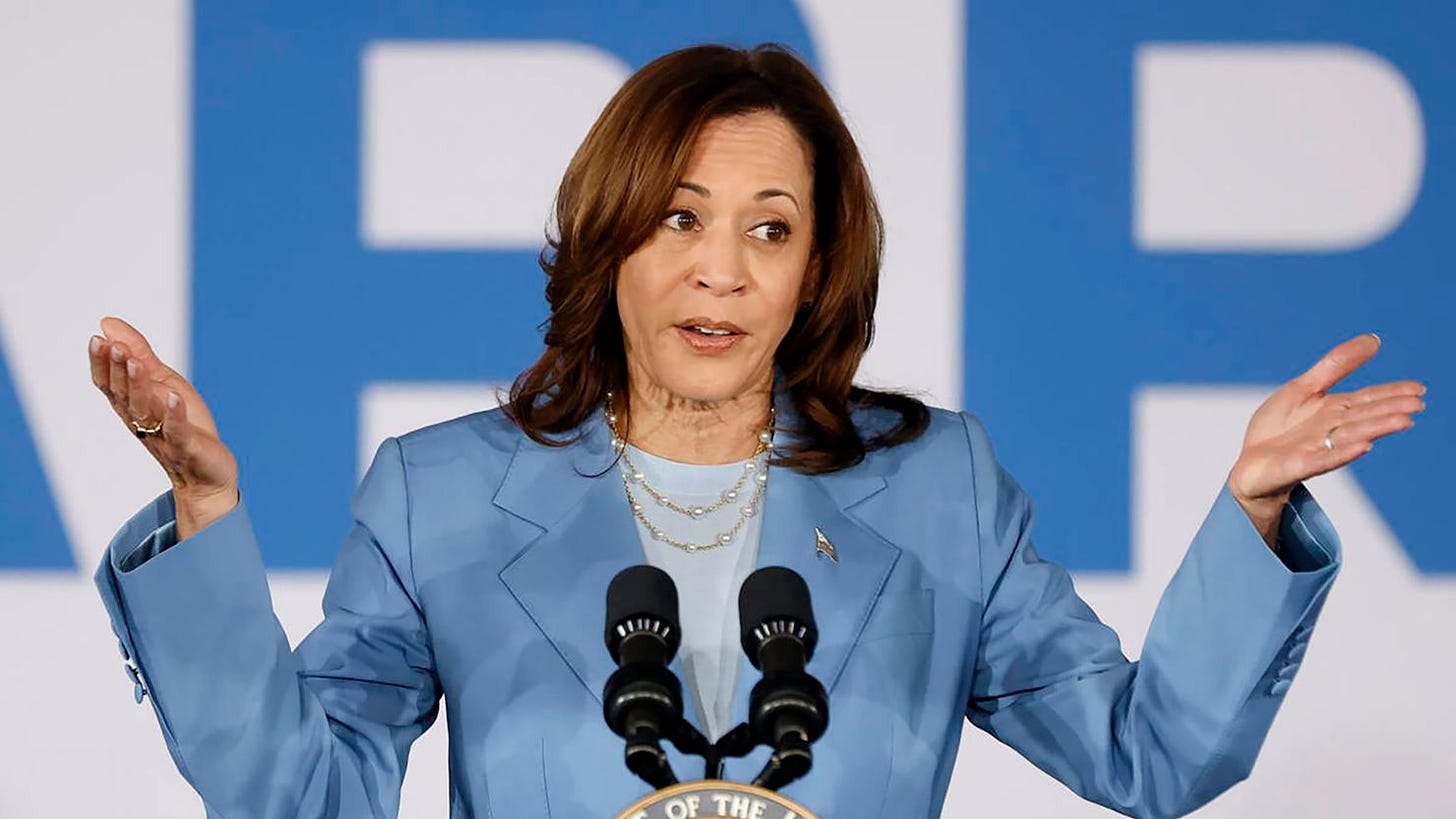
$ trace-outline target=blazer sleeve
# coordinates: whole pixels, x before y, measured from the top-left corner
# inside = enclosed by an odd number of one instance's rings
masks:
[[[1128,662],[1115,635],[1077,595],[1066,570],[1039,557],[1032,542],[1033,506],[1025,493],[995,459],[984,428],[973,417],[964,416],[972,454],[985,599],[968,713],[969,719],[1086,798],[1131,817],[1171,817],[1189,813],[1247,776],[1303,654],[1308,637],[1339,566],[1340,542],[1323,512],[1302,485],[1294,491],[1281,520],[1278,556],[1266,545],[1225,485],[1159,602],[1139,662]]]
[[[113,540],[96,574],[96,581],[136,686],[137,702],[149,695],[174,762],[204,800],[210,816],[289,817],[396,817],[409,745],[432,723],[438,712],[439,687],[425,624],[412,579],[404,465],[399,443],[391,438],[381,446],[351,505],[355,523],[344,541],[324,595],[324,620],[293,652],[273,612],[267,580],[245,503],[189,538],[174,544],[174,506],[169,492],[130,520]]]

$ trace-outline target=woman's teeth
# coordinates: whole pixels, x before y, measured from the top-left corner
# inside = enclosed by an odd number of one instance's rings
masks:
[[[733,335],[732,331],[724,329],[716,329],[693,325],[688,328],[702,334],[716,336],[722,336]]]

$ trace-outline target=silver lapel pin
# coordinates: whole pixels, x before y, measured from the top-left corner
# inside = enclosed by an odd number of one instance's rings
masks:
[[[815,545],[816,559],[822,559],[827,558],[837,564],[838,560],[837,552],[833,544],[819,528],[815,527],[814,531],[815,535]]]

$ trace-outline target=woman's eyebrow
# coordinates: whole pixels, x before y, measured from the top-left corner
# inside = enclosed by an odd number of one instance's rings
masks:
[[[796,208],[800,208],[800,204],[792,194],[784,190],[775,188],[768,188],[755,193],[753,198],[758,201],[780,196],[788,198]],[[691,191],[705,198],[711,198],[711,192],[705,187],[694,182],[680,181],[676,187]]]
[[[760,191],[754,195],[754,199],[759,201],[780,196],[788,198],[794,205],[797,210],[800,206],[796,198],[790,193],[781,189],[772,188]]]

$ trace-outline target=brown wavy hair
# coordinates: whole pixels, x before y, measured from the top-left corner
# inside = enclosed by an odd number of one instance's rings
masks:
[[[576,439],[572,431],[599,409],[608,391],[626,397],[627,365],[622,326],[614,302],[619,264],[654,234],[688,165],[699,132],[712,120],[760,111],[775,112],[792,125],[808,147],[813,163],[815,231],[801,307],[775,354],[776,392],[787,391],[797,415],[795,444],[778,449],[774,463],[807,474],[829,473],[861,462],[867,451],[908,442],[924,432],[930,416],[924,404],[912,396],[855,386],[852,379],[872,339],[883,243],[883,222],[858,148],[827,90],[804,62],[783,46],[767,44],[744,50],[717,45],[694,46],[659,57],[632,75],[606,106],[568,165],[555,201],[556,230],[540,257],[550,314],[544,325],[546,351],[513,382],[504,411],[530,438],[547,445],[564,445]],[[857,410],[888,409],[894,423],[874,423],[867,435],[853,421]],[[619,424],[626,429],[628,408],[618,403]]]

